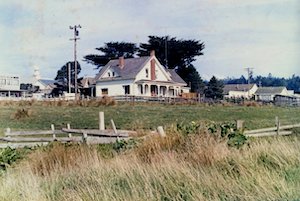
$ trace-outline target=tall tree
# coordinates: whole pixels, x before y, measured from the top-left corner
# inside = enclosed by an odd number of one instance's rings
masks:
[[[203,92],[203,88],[204,84],[199,74],[193,65],[192,62],[196,60],[196,56],[204,55],[202,51],[205,47],[204,43],[196,40],[190,40],[176,39],[176,37],[171,37],[167,36],[163,37],[153,36],[149,36],[149,39],[147,43],[141,43],[140,45],[139,56],[148,56],[151,50],[155,50],[155,54],[158,59],[162,64],[168,68],[172,69],[176,69],[176,72],[181,76],[184,81],[188,83],[191,87],[192,92]]]
[[[205,90],[205,95],[207,98],[218,99],[222,99],[223,97],[223,89],[224,85],[222,81],[217,79],[214,75],[210,80],[207,85],[207,88]]]
[[[72,85],[74,85],[75,75],[75,63],[74,61],[72,62],[68,62],[64,65],[62,66],[60,70],[57,71],[57,76],[56,74],[55,80],[59,81],[60,82],[65,86],[67,86],[69,78],[68,71],[68,66],[70,63],[71,77],[71,81]],[[77,60],[77,73],[78,75],[81,71],[81,67],[79,62]]]
[[[84,61],[91,64],[96,65],[98,69],[105,65],[112,59],[116,59],[122,56],[125,58],[133,58],[137,52],[138,51],[138,47],[134,43],[120,42],[107,42],[103,47],[95,48],[102,53],[100,55],[96,54],[92,54],[84,56]]]
[[[162,64],[170,69],[179,68],[183,68],[190,67],[191,63],[196,60],[195,57],[198,56],[203,55],[202,51],[205,47],[204,43],[196,40],[190,40],[176,39],[176,37],[171,37],[167,36],[163,37],[153,36],[149,36],[148,42],[140,44],[139,56],[148,56],[151,50],[155,50],[156,56]],[[166,65],[166,57],[168,61],[167,66]]]
[[[294,74],[291,79],[290,77],[287,81],[287,87],[288,89],[293,90],[298,93],[300,93],[300,77],[295,75],[295,74]]]
[[[181,68],[177,69],[177,73],[182,77],[186,79],[185,80],[190,88],[191,86],[191,91],[194,92],[202,94],[204,93],[205,84],[204,82],[197,71],[193,66],[190,66],[186,68]]]

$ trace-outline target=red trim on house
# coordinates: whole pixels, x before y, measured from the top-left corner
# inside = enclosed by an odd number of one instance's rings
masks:
[[[151,65],[151,80],[155,80],[156,78],[156,74],[155,69],[156,71],[155,66],[155,60],[153,59],[150,61]]]

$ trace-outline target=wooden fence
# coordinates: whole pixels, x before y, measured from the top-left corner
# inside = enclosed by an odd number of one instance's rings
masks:
[[[79,143],[96,144],[100,144],[111,143],[115,142],[119,139],[129,139],[129,133],[133,133],[133,131],[119,130],[116,134],[114,130],[85,129],[78,129],[64,128],[60,130],[55,130],[53,125],[51,125],[51,130],[45,130],[23,131],[12,131],[9,127],[5,133],[5,137],[1,137],[0,140],[6,143],[0,143],[0,148],[10,147],[13,148],[40,146],[47,145],[48,143],[56,141],[64,143],[71,142]]]
[[[247,131],[244,131],[244,134],[248,137],[258,137],[282,135],[290,135],[294,132],[290,129],[299,128],[300,126],[300,124],[286,125],[282,126],[278,118],[277,116],[275,119],[275,125],[276,126],[267,128],[251,130]]]
[[[71,142],[79,143],[96,144],[102,144],[111,143],[115,142],[120,139],[130,139],[129,135],[137,133],[135,131],[121,130],[117,130],[114,121],[111,119],[110,121],[112,126],[112,130],[106,130],[104,123],[104,113],[99,111],[99,129],[72,129],[68,123],[66,128],[56,130],[52,123],[50,130],[43,130],[21,131],[13,131],[9,128],[7,128],[4,137],[0,137],[0,141],[5,142],[0,144],[0,148],[10,147],[13,148],[25,147],[40,146],[46,145],[52,142],[56,141],[64,143]]]
[[[125,96],[109,96],[112,98],[117,101],[128,102],[134,103],[135,102],[148,102],[167,103],[197,103],[204,102],[204,98],[199,96],[200,97],[172,97],[154,96],[150,97],[140,96],[133,96],[127,95]]]
[[[0,141],[5,142],[0,144],[0,148],[4,148],[8,147],[15,148],[28,147],[41,146],[46,145],[52,142],[56,141],[64,143],[70,142],[92,144],[102,144],[113,143],[119,140],[128,140],[132,136],[136,135],[136,131],[124,130],[117,130],[114,121],[111,119],[110,121],[112,129],[110,130],[105,129],[104,118],[104,112],[99,112],[99,129],[74,129],[70,127],[70,124],[67,124],[67,127],[58,130],[57,131],[52,123],[50,130],[19,131],[13,131],[8,127],[6,131],[4,137],[0,137]],[[150,133],[160,135],[161,137],[165,137],[165,133],[162,126],[159,126],[156,131]]]

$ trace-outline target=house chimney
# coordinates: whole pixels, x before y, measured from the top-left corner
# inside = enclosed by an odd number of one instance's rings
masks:
[[[151,50],[150,52],[150,56],[155,56],[155,50]]]
[[[124,57],[119,57],[119,66],[122,70],[124,68],[125,62]]]
[[[155,59],[152,59],[150,62],[150,67],[151,75],[150,73],[151,77],[151,80],[156,80],[156,72],[155,63]]]

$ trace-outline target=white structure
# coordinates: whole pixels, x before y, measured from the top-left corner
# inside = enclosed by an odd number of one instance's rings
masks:
[[[274,101],[274,98],[276,95],[289,96],[293,95],[293,91],[288,91],[286,87],[259,87],[255,94],[255,99],[259,101],[270,102]]]
[[[45,94],[50,94],[55,87],[56,87],[55,84],[58,81],[52,80],[44,79],[40,79],[38,80],[32,85],[35,86],[39,87],[39,92]]]
[[[186,82],[182,80],[178,74],[173,70],[167,69],[163,66],[160,63],[155,56],[154,51],[152,51],[150,56],[135,58],[124,59],[122,56],[118,59],[109,61],[100,71],[95,77],[96,83],[96,95],[97,97],[106,95],[111,96],[117,96],[128,95],[149,97],[153,96],[170,97],[176,97],[183,93],[189,92]]]
[[[224,85],[223,92],[225,98],[244,98],[249,99],[253,97],[258,88],[256,84],[226,84],[228,85]]]
[[[3,97],[11,97],[11,96],[15,97],[19,97],[21,96],[20,83],[20,78],[17,76],[0,76],[0,96]]]
[[[300,95],[296,94],[292,94],[294,95],[276,95],[274,98],[274,103],[275,105],[284,106],[300,106]]]
[[[20,78],[17,76],[0,76],[0,90],[5,90],[9,91],[14,90],[20,90]]]

